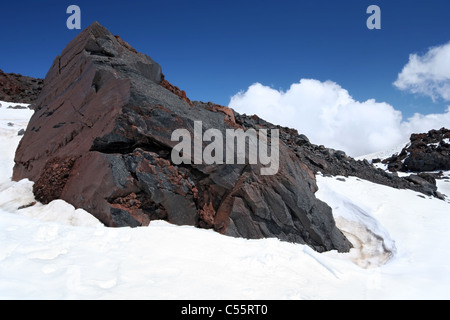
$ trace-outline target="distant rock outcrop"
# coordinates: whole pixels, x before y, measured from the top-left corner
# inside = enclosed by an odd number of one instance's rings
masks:
[[[329,166],[318,157],[299,156],[292,143],[300,145],[308,139],[302,136],[282,137],[279,149],[280,161],[278,174],[265,176],[260,174],[261,164],[175,164],[169,155],[178,143],[171,140],[172,131],[183,128],[193,135],[195,121],[202,121],[203,130],[213,128],[224,134],[227,129],[245,129],[250,127],[271,129],[277,126],[240,116],[231,109],[211,103],[191,102],[185,93],[164,79],[160,66],[149,57],[138,52],[120,38],[114,36],[97,22],[78,34],[55,60],[46,77],[43,91],[33,106],[35,111],[16,153],[13,180],[28,178],[34,182],[34,192],[37,199],[45,204],[55,199],[62,199],[91,213],[106,225],[114,227],[148,225],[153,219],[163,219],[175,224],[209,228],[230,236],[250,238],[276,237],[282,240],[307,244],[318,251],[336,250],[349,251],[351,244],[336,227],[330,207],[315,197],[317,189],[315,177],[310,165]],[[333,157],[346,157],[337,151]]]
[[[389,170],[393,172],[397,171],[408,172],[425,172],[443,170],[450,170],[450,129],[442,128],[439,130],[431,130],[427,133],[415,134],[411,135],[409,144],[403,148],[401,152],[383,160],[383,163],[387,164]]]
[[[36,101],[43,87],[43,80],[22,75],[13,73],[5,73],[0,69],[0,100],[3,101],[19,103],[26,103],[30,104]]]

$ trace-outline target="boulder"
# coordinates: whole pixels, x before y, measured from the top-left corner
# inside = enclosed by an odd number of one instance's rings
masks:
[[[238,120],[239,115],[231,109],[213,103],[191,102],[184,91],[170,84],[163,76],[160,65],[144,54],[139,53],[119,37],[113,35],[98,23],[94,23],[75,37],[54,61],[45,79],[43,90],[33,106],[35,111],[16,153],[13,179],[17,181],[26,178],[35,182],[33,190],[37,200],[47,203],[55,199],[62,199],[91,213],[109,227],[130,227],[147,226],[152,220],[163,219],[174,224],[209,228],[226,235],[253,239],[275,237],[285,241],[306,244],[318,251],[338,250],[346,253],[352,246],[336,227],[330,207],[316,198],[314,194],[317,188],[314,174],[298,157],[289,145],[281,141],[279,148],[279,171],[272,175],[261,175],[261,164],[224,164],[188,163],[176,164],[170,155],[179,141],[172,141],[172,133],[178,129],[184,129],[193,137],[196,121],[202,121],[202,130],[215,129],[224,135],[227,129],[246,129]],[[258,128],[277,129],[274,125],[266,123]],[[273,136],[266,141],[271,145]]]
[[[425,177],[418,175],[413,174],[413,175],[408,176],[406,179],[412,183],[420,186],[428,191],[427,193],[431,195],[436,195],[437,190],[436,181],[430,181],[429,177]]]

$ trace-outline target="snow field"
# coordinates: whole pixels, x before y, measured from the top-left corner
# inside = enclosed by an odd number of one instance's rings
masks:
[[[349,237],[355,247],[348,253],[327,252],[321,254],[304,245],[282,242],[276,239],[249,240],[226,237],[211,231],[185,226],[174,226],[162,221],[153,221],[149,227],[133,228],[106,228],[88,213],[60,200],[54,201],[48,205],[37,204],[28,208],[18,209],[33,202],[32,182],[25,180],[18,182],[11,182],[14,153],[20,138],[17,134],[18,130],[25,128],[32,111],[7,109],[5,102],[0,102],[0,144],[3,148],[0,157],[0,299],[233,299],[450,299],[450,232],[450,203],[405,190],[397,190],[351,177],[343,178],[317,176],[319,190],[316,195],[331,206],[339,228]],[[450,180],[438,180],[438,188],[441,193],[450,195]]]

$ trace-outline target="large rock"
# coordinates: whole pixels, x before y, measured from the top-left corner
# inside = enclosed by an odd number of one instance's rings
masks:
[[[261,164],[187,164],[175,165],[171,158],[172,149],[180,142],[171,140],[172,131],[183,128],[193,135],[195,121],[202,121],[203,130],[214,128],[225,135],[225,130],[243,128],[236,120],[234,110],[211,103],[191,102],[184,92],[167,82],[162,75],[160,66],[147,56],[137,52],[128,44],[95,22],[78,35],[55,60],[45,79],[45,86],[38,100],[33,107],[36,111],[30,122],[16,153],[13,180],[27,179],[35,181],[34,192],[37,199],[45,204],[55,199],[62,199],[91,213],[109,227],[146,226],[154,219],[164,219],[175,224],[211,228],[226,235],[249,238],[276,237],[283,240],[307,244],[318,251],[334,250],[348,251],[351,245],[336,227],[329,207],[313,195],[317,188],[314,174],[284,142],[280,143],[280,169],[276,175],[261,175]]]
[[[422,172],[442,170],[450,170],[450,129],[442,128],[438,130],[431,130],[427,133],[415,134],[411,135],[409,144],[403,148],[401,152],[386,159],[383,162],[387,164],[390,171],[416,172]]]
[[[423,183],[416,183],[405,177],[400,177],[390,172],[374,167],[368,160],[357,160],[346,155],[343,151],[331,149],[324,146],[319,146],[311,143],[308,138],[294,129],[285,127],[277,126],[280,131],[280,138],[287,147],[297,156],[301,163],[305,165],[315,174],[321,173],[325,175],[338,176],[353,176],[379,184],[398,189],[408,189],[422,193],[427,195],[439,197],[439,193],[436,191],[435,182]],[[235,118],[237,123],[246,129],[262,127],[269,127],[273,125],[256,116],[250,116],[235,114]]]

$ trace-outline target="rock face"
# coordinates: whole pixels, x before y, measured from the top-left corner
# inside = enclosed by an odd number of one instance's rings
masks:
[[[398,155],[394,155],[382,161],[387,164],[390,171],[417,172],[421,172],[441,170],[450,170],[450,130],[443,128],[439,130],[432,130],[427,133],[417,134],[412,134],[410,138],[410,142]]]
[[[114,36],[97,22],[78,34],[55,60],[46,77],[44,89],[33,107],[35,111],[16,153],[13,179],[17,181],[26,178],[35,181],[34,192],[37,200],[47,203],[55,199],[62,199],[91,213],[109,227],[146,226],[151,220],[163,219],[175,224],[211,228],[225,235],[249,238],[277,237],[282,240],[306,244],[318,251],[336,250],[348,251],[351,245],[336,227],[329,207],[314,196],[317,188],[314,173],[299,158],[288,144],[281,141],[279,149],[280,158],[279,171],[274,175],[260,175],[261,164],[174,164],[171,156],[172,150],[180,142],[171,140],[173,130],[184,129],[194,136],[195,121],[201,121],[203,130],[214,128],[224,135],[227,129],[244,129],[243,121],[238,121],[234,110],[211,103],[191,102],[183,92],[164,79],[159,65],[146,55],[137,52],[119,37]],[[255,128],[277,128],[265,122],[266,127],[256,124]]]
[[[43,87],[43,80],[17,74],[11,73],[5,73],[0,69],[0,100],[3,101],[19,103],[32,103],[36,100],[40,93]]]

